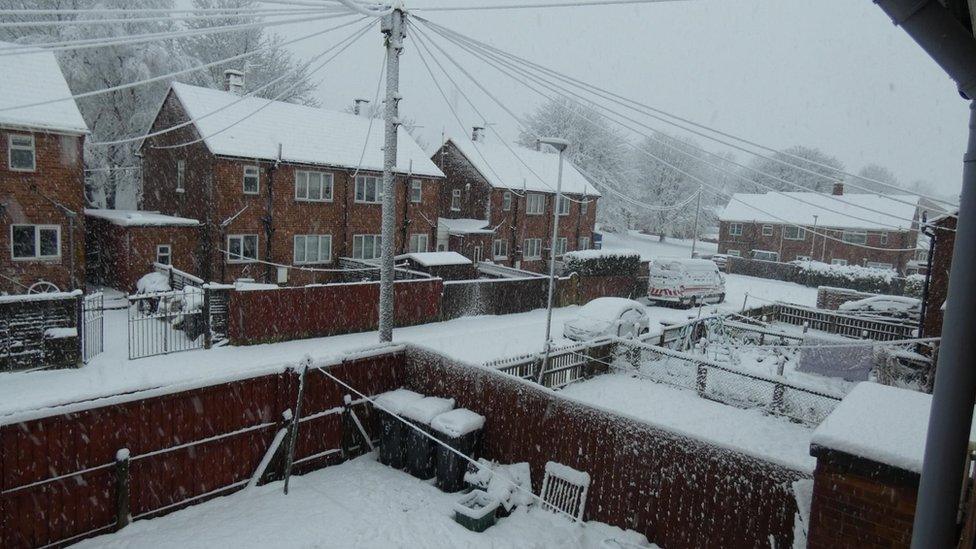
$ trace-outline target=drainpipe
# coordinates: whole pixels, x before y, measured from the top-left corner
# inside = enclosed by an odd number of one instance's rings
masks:
[[[942,344],[939,354],[912,540],[912,547],[954,547],[957,541],[956,526],[976,389],[976,369],[972,368],[972,358],[976,353],[976,285],[972,284],[976,262],[976,131],[976,105],[971,104],[968,147],[964,159],[963,183],[948,292],[952,299],[947,301],[942,333]],[[972,33],[941,4],[934,0],[875,0],[877,4],[923,48],[952,78],[965,98],[976,99],[976,42]]]
[[[281,162],[282,154],[282,146],[280,142],[278,146],[277,159],[268,167],[267,202],[267,210],[266,215],[263,220],[265,225],[266,239],[265,255],[266,260],[269,264],[266,269],[266,274],[267,280],[277,282],[277,268],[270,264],[274,262],[272,254],[272,239],[274,231],[274,216],[273,197],[274,175]]]

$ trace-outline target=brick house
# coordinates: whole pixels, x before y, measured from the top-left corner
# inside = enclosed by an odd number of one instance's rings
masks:
[[[0,142],[4,150],[0,158],[0,293],[26,293],[31,287],[66,290],[82,287],[84,268],[84,177],[83,145],[88,129],[74,101],[64,101],[36,107],[16,108],[21,105],[70,96],[71,92],[53,53],[38,51],[0,57]]]
[[[152,271],[155,263],[173,266],[178,269],[189,272],[194,267],[193,261],[200,239],[200,224],[199,220],[163,215],[156,212],[101,209],[85,209],[86,231],[85,247],[87,255],[87,280],[99,286],[108,286],[130,292],[135,291],[137,281],[144,275]]]
[[[550,246],[558,166],[558,155],[514,146],[510,149],[504,145],[486,142],[477,128],[472,139],[448,139],[432,157],[447,177],[441,187],[437,248],[458,252],[474,260],[491,260],[497,263],[538,272],[546,270]],[[591,248],[599,193],[568,161],[563,168],[563,192],[566,196],[560,205],[560,219],[557,246],[557,256],[564,252]]]
[[[813,192],[791,192],[758,194],[736,193],[720,215],[719,253],[753,259],[784,262],[799,260],[811,260],[840,265],[856,265],[897,270],[902,275],[915,256],[918,237],[919,200],[917,196],[901,196],[889,197],[872,194],[843,194],[843,185],[836,185],[832,196]],[[832,199],[842,195],[845,203]]]
[[[331,281],[332,274],[309,270],[338,268],[338,258],[374,259],[380,256],[383,124],[351,114],[239,95],[239,86],[230,78],[227,92],[173,82],[141,148],[144,176],[144,208],[167,215],[200,219],[201,237],[190,272],[208,280],[230,281],[243,277],[272,282],[284,282],[279,269],[267,263],[288,265],[287,284],[301,284]],[[403,128],[399,129],[396,175],[396,253],[429,250],[436,233],[438,188],[443,175]],[[185,127],[154,137],[151,133],[183,123]]]
[[[952,214],[940,216],[930,220],[925,226],[925,230],[931,242],[931,269],[927,276],[925,291],[923,298],[922,337],[940,337],[942,332],[944,305],[948,296],[949,277],[952,262],[955,239],[955,233],[958,211]]]

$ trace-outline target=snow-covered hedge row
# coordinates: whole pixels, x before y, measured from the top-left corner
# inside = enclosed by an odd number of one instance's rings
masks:
[[[617,249],[619,250],[585,250],[569,252],[564,255],[564,274],[575,272],[582,276],[637,276],[641,268],[641,261],[639,252],[631,250]]]
[[[926,276],[919,274],[913,274],[906,276],[904,282],[903,295],[920,299],[923,297]]]
[[[738,274],[789,281],[812,287],[829,286],[885,295],[907,295],[913,297],[920,297],[925,277],[915,276],[906,278],[898,276],[895,271],[856,266],[842,266],[813,261],[797,261],[789,263],[783,263],[728,257],[727,272]]]

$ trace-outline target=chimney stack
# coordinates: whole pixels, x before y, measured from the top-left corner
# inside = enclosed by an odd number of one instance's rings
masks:
[[[243,95],[244,89],[244,80],[245,74],[241,71],[230,69],[224,71],[224,90],[239,96]]]
[[[832,195],[839,196],[843,195],[844,191],[844,183],[842,182],[837,182],[833,184]]]
[[[483,142],[484,136],[484,127],[478,126],[474,126],[472,129],[472,135],[471,139],[475,142]]]
[[[357,98],[354,101],[354,111],[353,111],[355,115],[362,115],[362,105],[371,103],[369,99]]]

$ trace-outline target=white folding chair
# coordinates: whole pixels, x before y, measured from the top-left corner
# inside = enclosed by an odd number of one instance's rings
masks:
[[[590,479],[589,474],[555,462],[549,461],[546,465],[541,494],[545,507],[564,512],[573,517],[578,521],[582,521]]]

